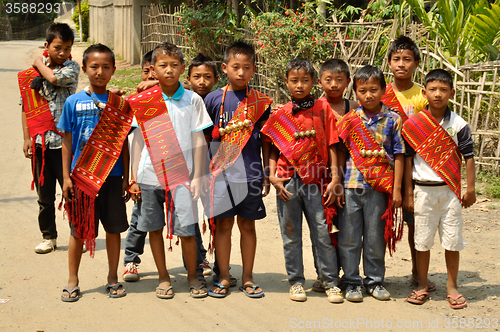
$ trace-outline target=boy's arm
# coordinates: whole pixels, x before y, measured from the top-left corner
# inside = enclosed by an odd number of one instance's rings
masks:
[[[40,56],[35,59],[35,60],[33,64],[33,67],[37,69],[41,76],[43,77],[49,82],[54,85],[57,85],[57,79],[53,72],[51,68],[44,64],[43,58]]]
[[[193,153],[194,170],[193,179],[191,182],[191,193],[193,196],[193,201],[196,201],[207,187],[207,177],[202,173],[205,169],[205,159],[207,155],[206,144],[204,136],[202,131],[197,131],[192,133]]]
[[[149,80],[145,81],[142,81],[138,84],[137,88],[137,92],[139,93],[148,89],[158,84],[160,82],[157,80]]]
[[[404,168],[404,153],[396,153],[395,156],[394,178],[393,191],[393,200],[392,207],[397,208],[401,206],[402,202],[401,188]]]
[[[469,158],[465,160],[466,166],[467,186],[467,190],[462,199],[462,205],[464,208],[468,208],[476,202],[475,189],[475,163],[474,158]]]
[[[404,161],[403,182],[404,180],[404,191],[402,207],[406,210],[412,212],[414,211],[413,181],[412,175],[413,171],[413,157],[409,156],[405,156]]]
[[[277,162],[279,157],[279,150],[275,146],[271,146],[271,149],[269,157],[269,175],[270,173],[269,179],[271,183],[275,188],[278,196],[285,201],[289,201],[289,196],[293,195],[284,188],[284,182],[288,181],[292,178],[288,177],[289,178],[280,178],[276,177]]]
[[[72,198],[74,194],[74,190],[70,172],[71,168],[72,158],[72,133],[66,131],[64,135],[62,146],[62,155],[63,177],[63,196],[66,201]]]
[[[130,158],[128,142],[128,138],[126,138],[124,142],[121,154],[123,170],[122,191],[122,198],[123,196],[125,202],[127,202],[130,198],[129,191],[128,193],[129,183],[129,174]]]
[[[129,187],[130,193],[130,198],[135,202],[139,201],[141,193],[139,185],[134,181],[137,181],[137,177],[139,166],[140,158],[145,144],[142,133],[140,128],[136,128],[133,133],[133,138],[131,142],[129,151],[130,157],[130,178],[131,182],[135,182]]]
[[[339,193],[336,198],[336,205],[341,208],[345,205],[345,199],[344,190],[343,186],[341,182],[343,177],[346,164],[347,156],[348,152],[344,151],[345,147],[344,143],[342,142],[337,143],[339,144],[339,148],[337,149],[338,153],[338,167],[339,185],[336,189],[338,188],[338,193]]]
[[[26,158],[32,158],[32,152],[33,154],[32,147],[32,142],[29,133],[26,115],[24,111],[24,110],[20,113],[22,113],[22,118],[23,136],[24,140],[23,147],[23,151]]]
[[[268,141],[263,138],[263,134],[261,134],[262,144],[262,156],[264,169],[263,184],[263,197],[266,197],[269,193],[270,189],[269,172],[269,159],[271,148],[272,143]],[[262,129],[266,122],[266,121],[261,121],[260,123]]]
[[[328,146],[328,150],[329,164],[330,167],[332,180],[328,185],[326,190],[323,195],[324,197],[328,196],[328,197],[325,203],[327,207],[328,206],[334,203],[336,199],[336,190],[340,183],[339,178],[338,165],[337,150],[334,144]]]

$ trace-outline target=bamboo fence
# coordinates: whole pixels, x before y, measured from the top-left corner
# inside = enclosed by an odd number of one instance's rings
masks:
[[[456,93],[450,102],[452,109],[467,121],[472,131],[475,144],[476,164],[480,167],[487,166],[497,173],[500,171],[500,81],[498,73],[500,66],[500,61],[455,66],[445,59],[440,52],[439,39],[429,40],[427,33],[421,25],[415,23],[391,21],[359,23],[338,22],[335,17],[326,26],[337,31],[334,41],[337,46],[332,48],[331,58],[341,58],[349,65],[352,76],[360,68],[366,65],[374,65],[381,68],[388,81],[392,81],[392,74],[388,66],[387,45],[403,32],[418,43],[421,51],[421,61],[414,75],[414,81],[422,85],[426,74],[432,69],[441,68],[448,70],[454,77]],[[185,45],[181,27],[175,14],[177,9],[167,8],[157,5],[143,6],[142,15],[142,33],[141,50],[143,54],[155,48],[159,43],[167,41],[175,44],[184,50],[189,51]],[[277,104],[289,101],[288,92],[281,83],[272,80],[273,63],[269,64],[257,53],[256,61],[258,70],[250,84],[255,88],[273,98]],[[217,62],[221,62],[224,47],[234,40],[234,36],[224,36],[223,43],[214,45],[210,52]],[[253,31],[241,29],[237,32],[247,41],[254,43]],[[345,92],[345,97],[355,99],[351,83]]]

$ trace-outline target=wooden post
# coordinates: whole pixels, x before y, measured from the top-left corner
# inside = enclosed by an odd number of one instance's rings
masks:
[[[81,0],[78,0],[79,17],[79,34],[80,42],[83,42],[82,33],[82,28],[83,30],[82,24],[81,7]]]

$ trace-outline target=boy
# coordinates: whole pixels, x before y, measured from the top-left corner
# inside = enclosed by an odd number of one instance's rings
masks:
[[[342,283],[346,288],[346,300],[360,303],[363,299],[361,288],[362,279],[359,273],[359,262],[363,248],[364,285],[368,293],[378,300],[389,300],[390,295],[383,285],[385,270],[385,253],[386,241],[390,251],[395,250],[395,241],[399,239],[402,231],[393,217],[395,209],[401,205],[401,185],[403,172],[404,146],[401,134],[402,123],[400,117],[380,102],[385,90],[384,75],[380,69],[366,65],[355,74],[353,87],[361,106],[345,115],[339,123],[340,148],[347,152],[346,158],[341,155],[339,165],[344,171],[344,192],[339,203],[344,205],[339,215],[339,228],[338,243],[343,271]]]
[[[421,58],[419,48],[413,40],[405,36],[401,36],[392,43],[388,52],[388,63],[394,77],[394,82],[387,85],[385,94],[382,100],[384,104],[399,114],[404,123],[410,116],[419,112],[427,106],[427,101],[422,94],[422,88],[417,84],[412,81],[413,73],[418,66]],[[412,212],[408,211],[408,207],[403,204],[404,219],[408,227],[408,240],[412,261],[412,275],[410,282],[417,287],[418,284],[418,277],[415,247],[414,242],[414,216]],[[429,291],[435,291],[436,285],[431,282]],[[404,173],[404,178],[408,175]],[[408,195],[408,192],[403,195]]]
[[[405,196],[408,206],[415,211],[415,244],[419,281],[418,287],[407,298],[408,302],[421,305],[428,299],[430,286],[427,277],[431,250],[436,232],[438,229],[441,243],[445,251],[445,256],[448,275],[447,298],[452,309],[459,309],[467,306],[466,299],[457,291],[457,277],[459,266],[459,252],[463,248],[461,207],[466,208],[475,203],[475,166],[471,131],[465,120],[448,108],[448,100],[454,96],[453,81],[451,74],[439,68],[426,74],[423,94],[429,103],[428,108],[409,118],[403,127],[403,135],[407,144],[407,155],[412,156],[405,159],[405,171],[413,176],[405,180],[405,192],[412,194]],[[467,190],[462,199],[460,191],[461,181],[461,154],[464,158],[466,166]],[[412,178],[415,182],[415,188],[413,191]]]
[[[338,122],[347,112],[353,109],[358,108],[359,104],[355,101],[349,100],[343,97],[343,93],[351,81],[349,67],[343,60],[337,59],[331,59],[326,61],[320,66],[318,83],[324,91],[326,96],[324,97],[328,102]]]
[[[338,59],[329,59],[320,66],[318,82],[325,93],[325,97],[321,98],[327,101],[332,109],[336,119],[338,121],[348,112],[352,109],[358,108],[359,104],[355,101],[349,100],[342,97],[346,88],[350,83],[350,73],[348,65],[342,60]],[[315,264],[318,277],[314,283],[312,289],[314,291],[321,292],[325,291],[324,285],[321,282],[317,265],[317,260],[314,245],[313,248],[313,254],[315,257]],[[337,268],[340,272],[341,265],[339,259],[338,245],[335,249],[337,256]],[[338,227],[338,214],[334,216],[333,224]]]
[[[98,219],[100,219],[106,232],[106,246],[109,268],[106,289],[110,297],[115,298],[126,296],[125,290],[118,281],[118,269],[120,249],[120,233],[128,228],[125,203],[128,198],[126,192],[128,185],[128,144],[124,144],[132,122],[133,116],[127,102],[119,96],[107,91],[107,84],[116,70],[114,53],[107,47],[101,44],[95,44],[84,50],[82,70],[88,75],[90,85],[80,92],[68,98],[64,106],[59,125],[65,131],[62,150],[63,174],[63,195],[66,201],[65,209],[70,221],[71,233],[68,248],[69,275],[68,286],[62,291],[61,300],[67,302],[78,301],[80,294],[78,274],[84,241],[92,257],[95,249],[95,239],[98,229]]]
[[[126,238],[125,245],[124,264],[125,266],[124,271],[122,276],[124,281],[131,282],[139,280],[138,266],[142,260],[138,257],[144,252],[145,237],[146,239],[147,232],[142,232],[137,229],[138,216],[141,208],[140,194],[138,194],[139,198],[133,201],[135,204],[132,212],[130,224]],[[158,82],[154,71],[151,67],[152,56],[153,50],[144,55],[141,66],[142,67],[141,74],[142,82],[137,86],[137,91],[131,94],[129,98],[159,83]],[[138,127],[134,120],[132,127],[134,128]],[[140,134],[138,131],[133,130],[134,134]]]
[[[215,244],[220,272],[219,280],[209,292],[210,297],[226,297],[230,286],[229,266],[231,243],[231,235],[235,215],[241,235],[241,251],[243,264],[242,283],[240,290],[250,297],[263,297],[264,291],[254,283],[252,273],[256,248],[255,220],[264,218],[266,214],[262,196],[262,187],[266,187],[265,194],[269,191],[268,174],[264,174],[262,166],[261,148],[266,169],[269,155],[269,144],[263,146],[259,134],[260,130],[270,114],[271,99],[253,89],[248,88],[248,84],[256,70],[254,47],[244,41],[236,41],[226,49],[222,69],[228,76],[228,85],[209,94],[205,99],[207,110],[214,124],[213,130],[206,130],[205,134],[211,134],[212,140],[210,148],[213,157],[210,164],[211,179],[210,186],[209,207],[211,219],[211,230],[214,231],[216,218]]]
[[[165,42],[156,47],[152,56],[152,65],[159,81],[159,87],[153,87],[129,99],[130,105],[136,111],[135,115],[141,129],[142,135],[135,135],[133,144],[131,193],[133,197],[140,192],[141,208],[138,220],[138,230],[149,233],[150,245],[159,275],[159,285],[156,289],[156,297],[167,300],[174,296],[166,263],[163,237],[162,235],[165,224],[165,211],[163,205],[165,201],[167,210],[167,238],[171,240],[175,234],[181,239],[182,252],[186,262],[190,295],[194,298],[207,297],[206,286],[199,281],[196,272],[196,261],[197,253],[193,207],[204,188],[202,175],[205,155],[203,147],[205,143],[202,130],[212,125],[202,100],[197,94],[185,89],[178,79],[185,69],[183,54],[178,47],[170,43]]]
[[[25,157],[32,159],[34,180],[31,187],[36,186],[39,209],[38,221],[43,240],[35,249],[35,253],[44,254],[53,251],[57,245],[57,236],[55,216],[55,207],[56,181],[61,187],[63,182],[61,152],[62,142],[62,130],[57,128],[55,124],[59,122],[64,103],[67,97],[75,93],[77,87],[80,68],[78,63],[71,60],[71,51],[74,39],[73,31],[66,23],[54,23],[47,28],[44,56],[36,58],[31,69],[18,73],[22,99],[22,118],[24,142],[23,149]],[[46,112],[38,113],[43,108]]]
[[[315,100],[310,91],[314,85],[315,71],[310,60],[298,58],[288,63],[286,70],[286,83],[293,100],[272,115],[262,130],[274,143],[269,161],[270,181],[276,189],[278,214],[283,242],[287,272],[290,285],[290,299],[294,301],[307,301],[303,286],[305,280],[303,271],[302,250],[302,213],[304,213],[310,230],[315,256],[315,262],[321,283],[325,285],[328,300],[332,303],[343,303],[342,291],[337,287],[338,282],[337,259],[335,250],[332,245],[324,209],[335,202],[334,188],[340,183],[337,172],[337,151],[334,144],[338,142],[335,117],[326,99]],[[327,163],[332,171],[330,183],[327,167]],[[300,157],[308,154],[307,160]],[[323,205],[323,196],[328,197]],[[327,185],[326,190],[323,195],[323,188]]]

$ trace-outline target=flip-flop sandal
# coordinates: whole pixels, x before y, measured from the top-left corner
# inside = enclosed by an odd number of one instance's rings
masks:
[[[229,291],[229,288],[217,282],[217,283],[214,284],[214,286],[218,287],[220,292],[225,289],[226,289],[226,292],[224,293],[216,293],[211,290],[211,288],[208,292],[208,295],[212,297],[220,298],[224,298],[228,295]]]
[[[110,283],[109,282],[106,286],[106,291],[108,292],[108,296],[111,298],[120,298],[126,296],[126,292],[124,289],[124,292],[120,294],[113,294],[111,293],[111,289],[115,290],[117,292],[120,287],[122,287],[123,290],[123,285],[119,282],[114,286]]]
[[[260,298],[264,296],[264,291],[258,292],[260,293],[255,293],[255,291],[258,287],[259,289],[259,285],[255,284],[247,284],[242,286],[241,287],[240,285],[239,290],[245,293],[245,295],[251,298]],[[254,293],[250,293],[245,290],[248,288],[252,288],[252,290]]]
[[[65,291],[69,293],[69,297],[66,298],[66,297],[61,296],[61,300],[64,302],[75,302],[79,300],[80,296],[80,290],[79,286],[76,286],[71,290],[70,291],[68,287],[64,287],[63,292]],[[75,297],[71,297],[72,293],[76,293],[76,295]]]
[[[238,282],[237,278],[236,278],[231,275],[230,276],[230,287],[235,287],[237,284],[237,280]],[[215,274],[212,277],[213,282],[219,282],[219,276]]]
[[[451,295],[447,295],[447,298],[451,308],[454,309],[461,309],[467,307],[467,302],[463,296],[464,295],[460,294],[455,297],[454,297]],[[465,301],[462,303],[458,303],[458,299],[461,299],[459,298],[464,298]],[[451,303],[450,299],[454,301],[455,303],[456,304]]]
[[[208,289],[207,288],[205,285],[201,284],[199,287],[191,286],[188,288],[190,289],[190,293],[191,297],[196,298],[204,298],[208,296],[208,292],[205,291],[204,293],[200,294],[200,290],[204,289]],[[194,290],[198,291],[198,293],[193,293],[193,289]]]
[[[312,290],[316,292],[320,292],[324,293],[325,292],[325,288],[323,284],[322,284],[320,280],[316,280],[313,285],[312,288]]]
[[[421,305],[425,303],[425,302],[429,297],[430,296],[428,292],[419,292],[415,290],[413,290],[411,294],[407,296],[407,302],[418,305]],[[414,294],[417,297],[413,297]],[[423,298],[420,297],[424,296],[423,297]]]
[[[156,287],[156,290],[160,290],[165,291],[165,295],[156,293],[156,297],[160,298],[161,299],[171,299],[175,296],[174,295],[173,291],[172,286],[170,286],[166,288],[160,287]],[[169,295],[168,292],[170,290],[172,290],[172,294]]]
[[[436,284],[435,283],[428,280],[428,292],[432,292],[436,290],[437,288]],[[410,280],[411,284],[415,287],[418,287],[418,283],[415,279],[411,278]]]

